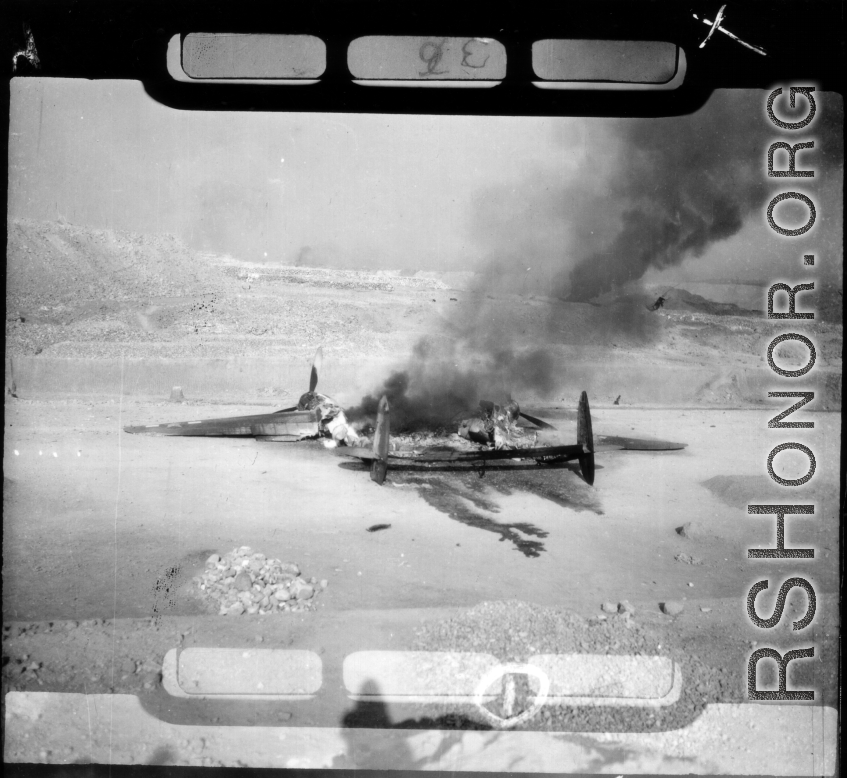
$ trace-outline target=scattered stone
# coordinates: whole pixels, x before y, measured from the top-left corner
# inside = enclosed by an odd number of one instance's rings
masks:
[[[690,565],[699,566],[703,565],[703,560],[695,556],[685,553],[679,553],[674,556],[675,561]]]
[[[697,522],[688,522],[676,528],[676,532],[682,537],[688,539],[696,539],[704,536],[705,532],[701,524]]]
[[[661,609],[666,615],[672,616],[676,616],[682,613],[684,609],[684,603],[676,600],[671,600],[659,604]]]
[[[220,615],[268,614],[280,611],[300,611],[314,609],[314,597],[329,584],[325,579],[318,585],[317,577],[303,578],[296,564],[269,558],[260,553],[253,553],[251,547],[243,546],[223,556],[214,553],[208,558],[204,572],[194,579],[202,597],[214,604]]]
[[[326,589],[328,585],[328,583],[327,579],[323,579],[320,581],[320,585],[321,589]]]
[[[688,582],[687,585],[689,587],[694,587],[694,583],[692,582]]]
[[[183,402],[185,399],[181,386],[175,386],[171,388],[170,399],[171,402]]]
[[[712,608],[710,607],[701,606],[700,609],[700,611],[704,613],[708,613],[712,611]]]
[[[618,605],[617,609],[619,613],[624,614],[631,616],[635,615],[635,610],[633,606],[626,600],[622,600]]]
[[[616,604],[609,601],[607,601],[601,604],[601,610],[607,613],[618,613],[618,608]]]

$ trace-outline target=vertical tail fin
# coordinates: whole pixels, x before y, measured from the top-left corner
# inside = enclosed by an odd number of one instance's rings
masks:
[[[594,459],[594,444],[590,410],[587,393],[583,391],[579,399],[577,422],[577,442],[583,449],[583,454],[578,457],[580,469],[585,480],[589,485],[593,485],[595,468]]]
[[[387,397],[383,395],[378,406],[376,427],[374,437],[373,448],[374,458],[371,469],[371,479],[380,485],[384,482],[387,472],[387,462],[389,446],[390,422],[390,409]]]

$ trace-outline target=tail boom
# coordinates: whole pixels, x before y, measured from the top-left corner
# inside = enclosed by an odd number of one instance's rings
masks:
[[[379,485],[383,484],[387,474],[390,427],[390,409],[387,397],[383,396],[380,401],[378,406],[376,427],[374,435],[373,450],[374,458],[371,465],[371,479]]]

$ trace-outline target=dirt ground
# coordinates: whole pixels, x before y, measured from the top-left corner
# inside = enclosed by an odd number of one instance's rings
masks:
[[[772,613],[779,582],[813,565],[817,612],[801,643],[816,646],[815,658],[792,662],[789,687],[817,689],[816,704],[835,705],[838,696],[839,482],[842,331],[839,320],[814,321],[818,364],[815,409],[794,416],[811,421],[817,469],[801,498],[815,504],[815,515],[786,519],[786,546],[815,548],[815,560],[748,560],[746,548],[774,545],[774,517],[748,516],[747,503],[797,502],[797,493],[770,480],[764,463],[779,434],[766,425],[777,410],[765,392],[776,388],[762,357],[774,327],[759,313],[721,299],[714,285],[653,313],[635,298],[573,304],[459,274],[337,272],[318,268],[265,268],[194,254],[167,236],[135,236],[22,220],[10,226],[6,330],[7,363],[4,441],[3,690],[134,694],[156,718],[175,723],[372,727],[464,728],[482,726],[465,714],[397,702],[371,709],[346,697],[340,669],[350,652],[371,649],[490,651],[501,661],[523,661],[537,650],[670,657],[683,669],[681,700],[663,709],[559,708],[519,726],[559,731],[668,731],[694,722],[708,703],[745,701],[747,659],[756,646],[799,647],[789,623],[807,611],[806,595],[793,588],[781,624],[767,633],[750,625],[745,598],[752,584],[768,577],[774,584],[756,601],[759,614]],[[542,467],[521,461],[479,469],[396,467],[380,488],[357,461],[338,458],[316,441],[277,445],[248,439],[197,439],[127,435],[123,426],[274,411],[304,391],[310,356],[324,346],[321,388],[348,406],[379,386],[390,366],[407,364],[418,343],[449,344],[488,318],[525,345],[543,345],[561,381],[552,392],[521,395],[526,410],[555,424],[567,444],[575,439],[574,405],[580,389],[590,389],[595,434],[659,438],[688,444],[682,451],[598,454],[595,485],[588,487],[573,464]],[[175,699],[161,685],[166,652],[194,646],[299,648],[317,652],[324,664],[325,693],[310,702],[222,702]],[[304,612],[220,617],[194,582],[209,556],[243,547],[299,566],[304,577],[327,582]],[[181,371],[192,378],[185,403],[167,402],[162,382]],[[777,470],[784,479],[803,475],[808,461],[791,451],[781,454]],[[783,365],[801,365],[806,356],[786,344],[776,352]],[[775,673],[760,663],[760,682],[774,687]],[[682,604],[677,616],[662,611],[667,602]],[[132,361],[132,380],[124,382],[124,360]],[[609,611],[628,601],[630,616]]]
[[[596,619],[602,603],[628,600],[635,609],[635,622],[655,643],[642,649],[697,660],[692,673],[713,676],[696,702],[743,700],[745,660],[762,633],[750,625],[743,602],[748,588],[763,575],[776,580],[795,572],[797,563],[746,560],[744,548],[772,543],[773,529],[765,520],[745,516],[746,502],[781,497],[762,473],[761,454],[769,438],[762,412],[610,409],[595,411],[595,434],[631,434],[647,428],[657,437],[685,440],[689,448],[679,452],[618,452],[599,457],[595,487],[586,486],[573,467],[546,468],[520,463],[488,469],[483,479],[475,471],[397,470],[379,488],[360,464],[334,457],[318,443],[270,444],[252,440],[165,438],[126,435],[122,425],[184,418],[186,407],[127,400],[120,404],[18,401],[6,403],[4,510],[4,684],[6,689],[134,692],[156,708],[168,702],[158,680],[165,651],[182,645],[285,646],[314,649],[339,666],[347,652],[367,648],[412,648],[421,627],[486,601],[526,602]],[[831,705],[837,692],[837,470],[840,419],[834,414],[815,414],[819,436],[815,518],[790,520],[787,542],[816,548],[818,611],[809,636],[823,657],[794,668],[793,684],[813,683]],[[304,575],[329,581],[310,613],[231,617],[212,615],[193,581],[211,552],[224,553],[242,545],[299,565]],[[281,712],[296,715],[299,724],[337,721],[344,701],[336,699],[302,710],[273,706],[233,712],[265,723]],[[170,707],[193,720],[221,719],[219,704]],[[195,417],[257,412],[257,407],[191,407]],[[788,613],[805,613],[805,596],[794,591],[788,598]],[[683,601],[684,611],[674,618],[661,613],[660,602]],[[649,726],[677,726],[692,718],[690,709]],[[684,538],[675,529],[688,522],[700,530]],[[791,645],[791,634],[779,629],[784,646]],[[772,610],[763,594],[759,612]]]

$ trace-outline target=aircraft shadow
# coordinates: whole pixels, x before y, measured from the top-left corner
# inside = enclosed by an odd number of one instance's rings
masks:
[[[526,521],[510,521],[495,495],[509,496],[517,492],[530,493],[577,512],[587,510],[599,515],[603,513],[596,492],[582,480],[576,463],[553,463],[549,465],[524,464],[465,466],[450,463],[431,466],[401,464],[389,467],[388,482],[413,486],[425,502],[450,518],[468,526],[497,534],[502,542],[509,542],[526,557],[538,557],[546,549],[542,540],[550,535],[548,531]],[[365,469],[360,463],[340,463],[343,468],[360,472]],[[564,470],[571,471],[576,477],[562,477]]]

